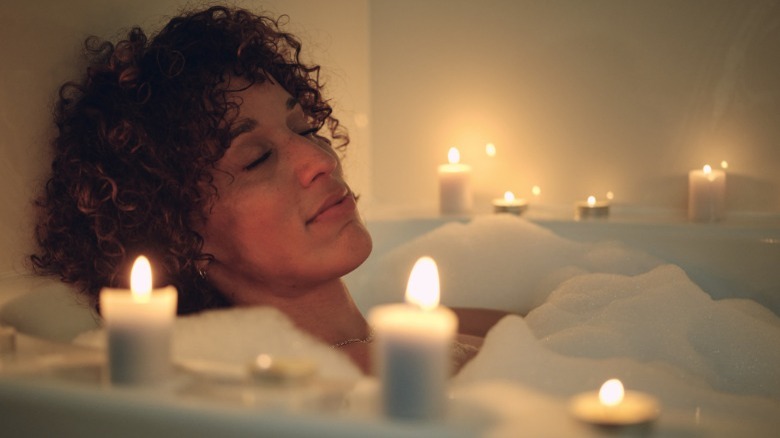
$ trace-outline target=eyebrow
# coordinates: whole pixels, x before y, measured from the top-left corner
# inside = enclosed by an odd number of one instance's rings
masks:
[[[229,134],[231,141],[244,134],[250,132],[255,129],[258,124],[257,120],[251,119],[244,119],[239,121],[234,128],[230,130]],[[286,109],[289,111],[293,109],[301,103],[294,97],[291,97],[286,100],[285,105]]]
[[[246,133],[250,132],[257,126],[258,122],[253,119],[243,119],[237,123],[237,125],[230,130],[229,134],[231,141],[235,139],[239,136]]]

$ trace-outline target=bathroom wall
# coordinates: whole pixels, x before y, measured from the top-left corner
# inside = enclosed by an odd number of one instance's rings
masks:
[[[135,0],[131,2],[116,0],[41,0],[36,1],[8,0],[0,2],[0,160],[0,278],[27,271],[25,256],[32,250],[31,199],[42,184],[50,161],[47,144],[53,134],[51,107],[59,87],[63,82],[76,78],[82,70],[83,62],[81,56],[84,39],[91,34],[114,40],[122,33],[118,31],[137,24],[147,29],[157,29],[184,5],[201,3],[182,0]],[[363,193],[369,194],[369,148],[356,146],[368,144],[369,129],[366,123],[368,107],[368,0],[331,0],[327,2],[304,0],[273,0],[269,1],[238,1],[232,2],[259,11],[265,9],[273,14],[286,13],[291,17],[287,29],[300,34],[309,60],[326,65],[323,76],[343,122],[349,129],[355,145],[350,151],[344,164],[354,186]]]
[[[601,197],[611,190],[618,205],[668,211],[682,219],[687,203],[687,172],[708,163],[718,167],[722,160],[728,160],[727,204],[730,212],[780,213],[780,2],[755,0],[548,0],[375,0],[370,2],[373,183],[373,203],[417,212],[437,209],[437,165],[445,162],[449,146],[459,147],[463,161],[473,166],[477,211],[489,210],[489,201],[509,190],[528,198],[533,184],[542,188],[540,202],[567,206],[592,194]],[[497,156],[490,160],[483,151],[487,142],[495,143]]]
[[[687,172],[704,164],[729,163],[728,204],[731,213],[752,212],[777,216],[780,212],[780,5],[777,1],[703,0],[558,0],[552,1],[514,0],[244,0],[236,4],[290,15],[289,29],[301,35],[308,58],[320,64],[339,117],[349,129],[353,141],[345,161],[346,171],[370,218],[384,212],[435,212],[437,204],[436,166],[445,161],[448,147],[459,146],[464,161],[473,166],[478,212],[489,210],[489,200],[508,190],[529,198],[532,185],[541,186],[540,204],[567,205],[590,194],[614,192],[616,204],[668,211],[684,217]],[[31,249],[31,196],[42,185],[48,164],[47,143],[52,135],[50,108],[59,85],[81,72],[81,46],[87,34],[115,38],[119,29],[138,24],[152,30],[189,1],[181,0],[82,0],[8,1],[0,2],[0,122],[0,277],[25,271],[24,257]],[[491,159],[483,153],[486,142],[495,143],[498,155]]]

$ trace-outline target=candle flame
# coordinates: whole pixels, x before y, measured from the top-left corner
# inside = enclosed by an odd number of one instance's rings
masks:
[[[492,143],[487,143],[485,147],[485,151],[487,156],[491,157],[495,157],[496,155],[496,148],[494,144]]]
[[[721,168],[725,170],[726,169],[728,168],[728,162],[726,160],[722,160],[724,161],[721,161]]]
[[[412,269],[408,282],[406,292],[406,302],[412,304],[416,305],[423,309],[430,310],[434,308],[438,305],[440,292],[438,270],[435,261],[430,257],[425,256],[418,259]]]
[[[258,368],[262,370],[266,370],[270,369],[273,363],[273,360],[271,356],[267,354],[260,354],[255,358],[255,363]]]
[[[614,198],[614,193],[612,191],[608,191],[606,194],[606,198],[610,200],[613,200]]]
[[[451,147],[448,152],[448,162],[451,164],[458,164],[460,160],[460,154],[458,149],[454,147]]]
[[[591,207],[595,206],[596,202],[596,200],[595,196],[592,196],[592,195],[587,198],[587,204],[590,208]]]
[[[610,406],[615,406],[622,402],[625,392],[622,382],[618,379],[608,379],[601,387],[599,391],[599,400],[603,405]]]
[[[703,172],[706,174],[710,174],[712,171],[712,167],[708,164],[707,164],[703,166]]]
[[[532,188],[532,193],[533,195],[538,197],[541,193],[541,189],[540,186],[536,185],[535,184]]]
[[[508,202],[514,201],[515,199],[515,195],[510,191],[506,191],[504,194],[504,200]]]
[[[152,275],[150,261],[144,256],[139,256],[135,261],[131,273],[131,278],[130,282],[131,286],[131,291],[133,299],[138,302],[144,302],[150,299],[152,288]]]

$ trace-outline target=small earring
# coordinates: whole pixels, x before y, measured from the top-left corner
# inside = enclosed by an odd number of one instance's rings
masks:
[[[207,280],[207,274],[205,270],[201,268],[198,268],[197,271],[198,276],[203,280]]]

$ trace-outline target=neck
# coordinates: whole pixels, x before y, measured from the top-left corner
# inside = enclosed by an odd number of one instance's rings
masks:
[[[235,303],[239,305],[267,305],[275,307],[282,311],[300,328],[329,345],[333,345],[348,339],[362,339],[369,335],[370,329],[365,319],[355,304],[345,285],[341,279],[336,279],[310,288],[305,293],[283,294],[247,294],[245,299]]]

